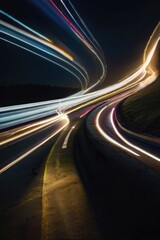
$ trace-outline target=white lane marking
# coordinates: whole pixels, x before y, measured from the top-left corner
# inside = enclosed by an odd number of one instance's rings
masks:
[[[75,127],[76,126],[73,126],[68,133],[63,143],[62,148],[62,149],[66,149],[68,144],[69,138],[72,132]]]

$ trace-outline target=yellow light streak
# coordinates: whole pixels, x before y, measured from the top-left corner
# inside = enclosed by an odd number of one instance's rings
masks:
[[[36,41],[45,45],[66,57],[68,59],[72,61],[74,60],[73,57],[62,49],[53,44],[53,42],[49,42],[40,38],[37,37],[32,34],[18,28],[14,26],[3,21],[1,21],[1,25],[2,23],[3,25],[4,26],[15,31]]]
[[[47,142],[57,134],[69,124],[69,120],[67,116],[62,119],[65,120],[66,123],[56,131],[53,132],[50,136],[46,138],[41,142],[34,147],[32,148],[28,151],[23,154],[19,157],[12,161],[12,162],[1,169],[0,170],[0,174],[1,174],[16,164],[29,155],[43,145]]]
[[[4,145],[8,143],[16,140],[25,136],[41,129],[48,126],[52,125],[52,124],[57,122],[61,120],[62,118],[62,116],[58,115],[60,116],[52,117],[51,117],[45,120],[41,120],[35,123],[30,123],[29,125],[20,127],[20,128],[8,131],[1,135],[1,139],[7,138],[5,140],[1,140],[0,142],[0,146]],[[10,135],[12,136],[9,136]],[[16,136],[13,136],[14,135]]]

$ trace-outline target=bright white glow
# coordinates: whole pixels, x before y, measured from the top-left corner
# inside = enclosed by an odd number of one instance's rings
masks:
[[[63,114],[60,115],[52,117],[50,117],[44,120],[40,120],[35,123],[31,123],[26,126],[19,127],[16,129],[10,130],[3,133],[1,133],[0,138],[0,146],[1,146],[8,143],[17,140],[15,139],[19,139],[25,136],[35,132],[39,130],[39,131],[56,123],[61,121],[62,120],[62,116]]]
[[[108,97],[112,97],[124,92],[129,89],[132,89],[128,94],[132,94],[141,88],[149,84],[155,80],[158,74],[159,73],[154,72],[150,63],[154,56],[158,43],[160,40],[160,23],[158,23],[147,44],[144,52],[143,63],[128,76],[127,76],[119,82],[103,89],[88,93],[90,91],[105,78],[106,70],[102,55],[99,55],[98,50],[98,44],[95,50],[94,47],[96,42],[88,30],[76,11],[75,12],[84,27],[89,32],[83,36],[84,31],[81,32],[77,29],[74,33],[96,57],[102,67],[102,72],[99,79],[95,79],[97,83],[91,84],[87,87],[89,82],[89,78],[86,70],[69,54],[59,47],[54,45],[53,42],[36,32],[35,31],[12,17],[9,18],[16,22],[32,33],[32,34],[11,25],[1,20],[2,31],[6,37],[7,35],[13,38],[10,40],[2,39],[31,52],[44,59],[60,66],[78,79],[83,89],[83,85],[79,75],[85,80],[86,89],[71,96],[62,99],[26,104],[4,107],[0,108],[0,129],[3,129],[3,133],[5,137],[3,144],[13,141],[34,132],[39,131],[43,128],[49,126],[53,123],[49,119],[54,118],[56,114],[60,115],[60,118],[64,116],[61,112],[68,114],[90,104],[103,100]],[[101,135],[113,144],[139,157],[137,153],[116,141],[106,134],[100,126],[99,119],[101,114],[105,108],[98,113],[96,120],[97,128]],[[8,165],[6,166],[6,170],[27,156],[46,142],[58,132],[64,128],[64,126],[47,138]],[[65,65],[63,65],[50,59],[51,57],[65,63]],[[147,155],[159,161],[159,158],[147,152]],[[17,126],[19,125],[28,123],[28,126],[23,129]],[[24,42],[28,47],[20,46],[17,42],[17,40],[24,44]],[[67,11],[76,24],[76,21],[67,8],[65,7]],[[84,36],[91,36],[90,42],[89,44]],[[35,120],[40,123],[35,125],[30,122]],[[4,130],[10,127],[14,128],[14,129],[6,131],[6,136]],[[140,147],[134,146],[136,150],[140,151]],[[44,122],[40,119],[47,118],[48,120]],[[60,0],[64,7],[65,6],[64,1]],[[146,154],[145,150],[141,149],[142,152]],[[41,55],[46,53],[48,57]],[[118,130],[113,127],[117,134]],[[74,10],[73,5],[69,2]],[[71,29],[75,31],[75,27]],[[32,48],[30,50],[28,46]],[[73,72],[73,68],[76,73]],[[11,42],[15,40],[15,42]]]
[[[111,123],[113,127],[115,132],[120,139],[128,145],[133,148],[150,157],[154,159],[155,160],[160,161],[160,158],[159,158],[156,156],[143,149],[139,147],[138,147],[127,140],[120,134],[116,127],[114,123],[113,116],[115,109],[114,107],[111,112],[110,119],[111,119]]]
[[[1,174],[16,164],[29,155],[43,145],[56,135],[58,133],[62,130],[69,124],[69,120],[68,117],[66,117],[61,120],[64,120],[67,122],[65,124],[56,131],[53,132],[50,136],[46,138],[41,142],[35,146],[33,147],[28,151],[23,154],[19,157],[12,161],[12,162],[1,169],[0,170],[0,174]]]
[[[106,133],[101,127],[100,124],[100,117],[102,113],[107,107],[107,106],[103,107],[98,113],[96,119],[96,126],[99,132],[106,140],[120,148],[128,152],[133,154],[134,155],[138,156],[140,155],[130,149],[128,148],[116,141],[107,134]]]

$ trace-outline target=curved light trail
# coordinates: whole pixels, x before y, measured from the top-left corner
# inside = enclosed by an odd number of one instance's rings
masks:
[[[96,126],[99,132],[106,140],[122,149],[128,152],[133,154],[134,155],[139,156],[139,154],[138,154],[129,148],[121,144],[117,141],[115,140],[106,133],[102,128],[100,124],[100,117],[103,112],[107,107],[107,106],[103,107],[98,113],[96,119]]]
[[[117,128],[114,122],[114,116],[115,108],[113,108],[111,112],[110,119],[112,126],[115,132],[120,139],[129,146],[148,156],[151,158],[152,158],[157,161],[160,161],[160,158],[143,149],[137,146],[129,141],[124,137],[120,133]]]
[[[41,58],[54,64],[65,70],[70,73],[79,81],[81,88],[82,89],[83,89],[83,85],[81,80],[80,77],[77,76],[74,72],[67,68],[57,62],[50,59],[42,55],[27,48],[12,42],[12,41],[7,40],[4,38],[0,38],[2,40],[11,44],[27,51]]]
[[[0,13],[12,20],[20,25],[26,29],[33,33],[39,37],[44,39],[45,40],[46,40],[50,42],[50,39],[47,38],[41,34],[29,27],[18,20],[12,16],[1,10],[0,9]]]
[[[42,3],[41,1],[34,1],[34,3],[45,9],[46,13],[50,10],[50,16],[55,14],[65,25],[62,26],[70,30],[74,34],[97,60],[101,68],[101,74],[99,78],[91,81],[88,71],[70,54],[57,46],[48,38],[3,11],[0,12],[14,22],[20,25],[24,29],[21,29],[3,21],[1,21],[1,32],[5,35],[1,39],[13,44],[59,66],[72,74],[80,83],[83,90],[75,95],[60,99],[19,105],[3,107],[0,110],[0,130],[4,130],[0,137],[0,145],[4,147],[5,145],[14,143],[16,141],[20,141],[22,138],[27,137],[50,126],[55,123],[65,121],[59,128],[28,151],[8,165],[0,170],[0,173],[2,173],[23,159],[48,141],[69,124],[69,120],[67,115],[81,108],[106,99],[128,90],[132,93],[139,90],[154,81],[157,77],[158,73],[154,71],[150,63],[151,63],[160,40],[160,21],[158,24],[150,38],[147,44],[144,52],[143,63],[128,76],[124,78],[120,81],[108,87],[95,91],[90,91],[96,86],[106,77],[106,67],[102,53],[100,48],[96,41],[85,25],[83,21],[75,9],[71,1],[67,1],[69,5],[77,17],[77,19],[74,18],[71,11],[63,0],[60,0],[64,12],[51,0],[47,0]],[[103,132],[99,124],[99,118],[105,107],[99,113],[96,120],[99,132],[107,139],[124,150],[138,156],[140,155],[133,150],[119,143]],[[112,120],[111,122],[116,133],[118,134],[118,130],[114,126]]]
[[[64,129],[69,123],[69,121],[68,117],[64,116],[63,116],[61,120],[61,121],[63,120],[64,122],[61,127],[58,128],[58,130],[52,132],[48,137],[44,139],[39,143],[37,144],[29,150],[25,152],[25,153],[21,155],[17,158],[13,160],[10,164],[8,164],[4,167],[0,169],[0,174],[1,174],[7,170],[12,167],[19,162],[29,155],[33,152],[39,148],[43,145],[45,144],[51,139],[58,133]]]
[[[52,57],[53,57],[66,64],[67,66],[65,66],[42,55],[34,51],[20,45],[16,43],[12,42],[15,45],[33,53],[40,56],[46,60],[47,60],[59,66],[69,72],[73,75],[76,76],[76,75],[72,70],[67,67],[68,66],[74,69],[84,79],[86,87],[87,85],[88,77],[84,69],[80,66],[81,65],[76,63],[71,55],[67,53],[63,50],[56,46],[39,38],[35,37],[35,36],[9,24],[3,21],[0,22],[2,28],[1,32],[6,35],[13,38],[14,39],[26,44],[42,52],[43,53],[47,54]],[[83,81],[78,76],[77,74],[77,79],[79,79],[82,88],[83,85],[81,81]],[[69,61],[65,60],[66,57]],[[73,63],[74,61],[75,65]]]

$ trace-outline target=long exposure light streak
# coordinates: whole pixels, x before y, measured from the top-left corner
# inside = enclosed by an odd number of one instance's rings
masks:
[[[73,15],[72,13],[63,0],[59,0],[68,16],[56,5],[54,1],[46,0],[43,4],[37,1],[36,4],[41,4],[46,7],[50,8],[50,14],[57,14],[59,20],[62,20],[66,27],[72,31],[75,35],[90,52],[97,59],[101,66],[101,75],[92,81],[91,80],[88,71],[71,54],[55,45],[52,41],[38,32],[21,22],[4,11],[0,11],[0,13],[4,15],[14,22],[20,25],[24,29],[21,29],[3,21],[1,21],[1,31],[4,35],[2,40],[12,44],[40,57],[45,60],[57,65],[72,74],[80,83],[82,90],[74,95],[65,98],[40,102],[10,106],[0,108],[0,129],[4,131],[0,136],[0,144],[3,145],[17,141],[24,137],[26,137],[35,132],[37,132],[55,123],[61,123],[62,119],[66,122],[59,128],[28,151],[27,151],[4,168],[0,170],[1,173],[10,168],[44,144],[68,125],[69,121],[67,115],[81,108],[124,92],[129,89],[133,90],[133,92],[137,91],[154,81],[158,75],[158,73],[154,71],[150,63],[154,57],[158,44],[160,41],[160,22],[158,23],[149,40],[144,51],[143,60],[142,64],[129,75],[118,82],[108,87],[95,91],[91,90],[96,86],[106,77],[106,67],[101,49],[74,7],[70,0],[67,0],[75,14]],[[106,134],[100,126],[100,116],[106,107],[105,107],[97,114],[96,122],[98,131],[110,142],[120,148],[137,156],[139,156],[139,154],[131,149],[116,141]],[[133,149],[140,151],[138,147]],[[146,154],[145,150],[142,149],[143,153]],[[153,158],[152,154],[147,155]],[[73,16],[77,15],[76,20]],[[155,157],[156,160],[160,158]],[[116,131],[113,125],[114,130]]]
[[[114,122],[114,116],[115,108],[113,108],[110,115],[110,120],[113,128],[118,137],[124,142],[131,147],[150,157],[154,159],[155,160],[160,161],[160,158],[159,158],[156,156],[143,149],[139,147],[134,144],[133,144],[124,137],[120,133],[116,127],[115,123]]]
[[[96,123],[96,127],[101,135],[108,141],[118,147],[134,155],[139,156],[139,154],[138,154],[132,150],[127,147],[126,147],[118,142],[118,141],[115,140],[111,137],[101,128],[100,121],[100,117],[103,112],[107,107],[108,106],[103,107],[98,113],[95,121]]]
[[[43,45],[48,47],[59,53],[68,59],[72,61],[73,61],[73,57],[69,54],[65,52],[65,51],[49,42],[47,42],[44,40],[35,36],[30,33],[25,32],[25,31],[14,26],[3,21],[0,22],[3,27],[5,27],[5,31],[4,29],[2,32],[7,34],[7,32],[10,33],[10,35],[17,39],[26,43],[28,42],[26,41],[19,37],[18,37],[19,35],[16,36],[17,33],[21,35],[29,38],[30,39],[36,40],[35,41],[40,43],[43,44]],[[11,33],[10,32],[12,31],[14,33],[11,35]],[[58,56],[54,54],[54,57],[56,57]],[[31,45],[36,47],[36,45],[32,45],[34,44]],[[6,31],[8,30],[12,30],[11,31]],[[28,41],[29,46],[30,45]],[[43,52],[43,49],[42,50]]]
[[[3,21],[0,22],[0,23],[2,26],[1,32],[19,41],[24,43],[41,51],[44,53],[46,53],[55,58],[56,58],[61,61],[68,65],[77,71],[83,78],[85,82],[86,87],[87,86],[88,76],[86,70],[79,64],[75,61],[74,60],[72,56],[67,53],[58,47],[52,44],[38,38],[26,32]],[[59,64],[54,61],[51,63],[53,63],[63,68],[69,72],[73,75],[73,71],[70,70],[66,67],[61,64]],[[52,51],[51,50],[57,51],[58,53],[62,55],[62,57],[60,56],[59,56]],[[68,58],[71,62],[65,60],[63,57],[64,57]],[[74,61],[75,64],[75,65],[72,63],[70,63]],[[28,49],[26,48],[22,48],[26,50]],[[35,52],[33,51],[31,52],[35,54]],[[47,60],[48,59],[44,57],[44,59],[46,59]],[[81,86],[82,88],[82,84],[81,82]],[[16,45],[19,46],[20,48],[20,45]],[[35,40],[36,42],[36,43],[34,42]],[[27,36],[27,40],[26,38]],[[84,74],[85,72],[85,76]]]
[[[102,73],[98,80],[97,79],[97,84],[95,85],[99,84],[100,81],[104,80],[104,79],[106,75],[106,66],[104,62],[104,59],[100,58],[102,57],[98,55],[100,54],[97,54],[96,50],[94,50],[94,49],[86,39],[84,36],[74,25],[65,15],[59,8],[55,3],[55,2],[51,0],[47,0],[53,5],[54,9],[58,12],[57,13],[60,17],[69,27],[72,31],[83,43],[96,57],[98,61],[99,62],[102,69]]]
[[[82,28],[73,16],[67,7],[63,0],[60,0],[66,10],[75,23],[81,31],[87,38],[98,52],[99,50],[98,49],[93,42],[89,37],[87,34]]]
[[[88,28],[81,17],[80,16],[73,4],[70,0],[68,0],[68,1],[74,12],[77,16],[83,26],[89,34],[91,37],[93,41],[94,41],[98,48],[101,55],[103,55],[103,52],[100,46],[96,40],[93,35]]]
[[[40,120],[35,123],[31,123],[26,126],[18,127],[17,129],[13,129],[5,132],[1,134],[0,139],[0,146],[1,146],[8,143],[16,140],[17,139],[21,138],[38,130],[40,130],[51,125],[53,125],[53,123],[59,123],[57,122],[61,121],[63,114],[60,115],[52,117],[50,117],[44,120]]]
[[[106,64],[104,62],[103,58],[96,53],[96,51],[94,51],[94,48],[90,48],[90,49],[97,58],[100,63],[100,64],[102,68],[102,73],[99,79],[98,80],[97,84],[96,85],[103,80],[104,80],[104,79],[106,75]],[[99,45],[93,36],[90,32],[81,18],[71,2],[72,1],[68,1],[74,10],[74,11],[80,20],[83,25],[86,29],[87,31],[91,36],[93,40],[97,45],[99,47],[100,51],[99,50],[97,51],[101,54],[99,55],[102,55],[102,53],[101,49]],[[94,43],[93,45],[95,46]],[[96,48],[97,50],[97,47]]]
[[[30,31],[35,34],[41,38],[44,38],[42,39],[46,40],[53,45],[53,41],[52,41],[44,36],[33,29],[24,24],[15,18],[5,12],[1,10],[0,9],[0,13],[6,16],[10,19],[12,19],[12,20],[20,25],[26,29]],[[84,71],[87,76],[87,71],[80,65],[78,64],[80,63],[75,62],[76,65]],[[63,51],[62,54],[65,53],[67,57],[68,55],[70,59],[73,60],[73,57],[68,54],[67,53]],[[56,48],[60,50],[62,49]]]
[[[12,16],[5,12],[1,10],[0,9],[0,13],[12,20],[20,25],[31,32],[35,34],[41,38],[42,38],[50,42],[50,39],[47,38],[41,34],[29,27],[18,20]]]
[[[19,157],[13,160],[11,163],[0,169],[0,174],[1,174],[7,170],[12,167],[19,162],[29,155],[36,150],[46,143],[51,139],[58,133],[64,129],[69,123],[69,121],[68,117],[64,116],[66,117],[63,116],[62,120],[65,120],[65,124],[56,131],[52,132],[52,134],[48,135],[50,136],[46,138],[38,144],[30,149],[31,150],[27,151]]]
[[[54,2],[53,0],[49,0],[57,11],[58,13],[62,18],[62,20],[63,18],[66,23],[67,21],[67,23],[73,31],[84,43],[87,47],[91,49],[92,48],[90,44],[86,41],[84,37],[81,33],[72,23],[63,13]]]
[[[56,65],[65,70],[75,77],[79,82],[82,89],[83,89],[83,87],[81,79],[74,73],[69,69],[65,67],[61,64],[59,64],[59,63],[48,58],[38,53],[27,48],[13,42],[5,39],[6,38],[0,38],[2,40],[11,44],[27,51],[37,56],[38,56],[43,59],[48,61]]]

